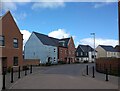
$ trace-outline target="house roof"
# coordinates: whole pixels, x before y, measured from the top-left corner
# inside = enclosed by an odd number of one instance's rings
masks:
[[[119,52],[120,52],[120,45],[116,45],[115,48],[116,51]]]
[[[71,38],[62,38],[64,39],[60,39],[59,42],[59,46],[64,47],[68,47],[68,43],[70,39]]]
[[[76,50],[78,52],[84,52],[82,48],[79,46],[78,46]]]
[[[81,51],[86,52],[94,51],[94,49],[88,45],[79,45],[77,49],[77,51]]]
[[[35,32],[33,32],[44,45],[46,45],[57,46],[58,44],[57,43],[57,39],[55,39],[43,34]]]
[[[67,45],[69,41],[70,38],[59,39],[51,37],[48,36],[40,33],[34,32],[33,32],[44,45],[48,45],[55,46],[67,47]],[[64,40],[64,46],[63,46],[62,42],[63,43]]]
[[[94,49],[88,45],[79,45],[83,50],[85,52],[94,51]]]
[[[116,52],[116,50],[112,47],[114,46],[106,45],[98,45],[100,46],[105,50],[111,52]]]

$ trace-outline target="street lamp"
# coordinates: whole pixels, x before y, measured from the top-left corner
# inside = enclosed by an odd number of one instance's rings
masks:
[[[93,34],[94,42],[94,63],[95,61],[95,33],[91,33],[92,36]]]

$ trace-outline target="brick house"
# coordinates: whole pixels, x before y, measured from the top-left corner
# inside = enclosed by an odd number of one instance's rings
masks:
[[[75,61],[75,47],[74,42],[72,37],[68,38],[64,38],[59,40],[58,54],[58,61],[63,61],[67,63],[74,63]]]
[[[20,65],[21,67],[23,60],[22,52],[23,48],[22,50],[23,42],[23,36],[20,31],[11,14],[9,10],[7,13],[6,11],[6,14],[0,17],[0,60],[2,61],[2,65],[3,67],[7,67],[7,68],[9,67],[16,66]]]
[[[70,39],[68,43],[68,58],[67,62],[70,63],[72,62],[73,64],[75,61],[75,51],[76,49],[75,48],[74,41],[72,37],[70,37]]]

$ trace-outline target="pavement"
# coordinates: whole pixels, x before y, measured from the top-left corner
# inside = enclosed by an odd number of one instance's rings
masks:
[[[91,67],[95,65],[93,64],[67,64],[65,65],[60,65],[45,67],[34,67],[33,69],[33,73],[29,75],[23,77],[12,84],[9,88],[10,89],[118,89],[118,77],[113,76],[109,76],[109,80],[107,83],[105,80],[105,74],[103,74],[95,72],[95,78],[92,78],[92,74]],[[89,75],[86,75],[86,65],[89,65]]]
[[[0,91],[2,90],[2,74],[0,74]]]

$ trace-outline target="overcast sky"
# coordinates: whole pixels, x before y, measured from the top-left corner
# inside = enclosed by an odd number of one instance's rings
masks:
[[[117,45],[118,41],[118,9],[117,2],[108,2],[108,0],[107,0],[104,2],[64,2],[64,0],[61,1],[63,2],[13,2],[10,0],[11,2],[2,2],[2,7],[0,4],[0,7],[2,11],[2,16],[6,11],[10,10],[20,30],[24,35],[24,45],[27,40],[32,32],[34,31],[51,36],[51,37],[60,38],[64,38],[68,37],[73,36],[75,42],[76,48],[78,44],[85,44],[93,46],[93,36],[89,34],[94,32],[96,35],[96,46],[100,44],[103,45],[113,45],[113,46]]]

